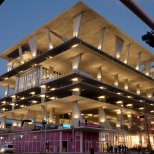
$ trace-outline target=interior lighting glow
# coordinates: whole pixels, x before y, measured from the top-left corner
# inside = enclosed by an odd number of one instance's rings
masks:
[[[73,46],[72,44],[72,48],[74,48],[78,46],[78,44],[74,44]]]
[[[77,78],[74,78],[70,80],[74,81],[79,81],[79,79]]]

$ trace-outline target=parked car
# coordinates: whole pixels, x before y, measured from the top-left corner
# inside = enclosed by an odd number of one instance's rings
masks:
[[[9,152],[12,153],[14,152],[14,148],[12,144],[5,144],[1,146],[0,152],[3,153]]]

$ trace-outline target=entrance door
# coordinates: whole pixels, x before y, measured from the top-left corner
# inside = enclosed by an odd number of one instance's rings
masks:
[[[92,142],[90,141],[86,141],[85,146],[85,152],[90,152],[90,148],[92,147]]]
[[[67,152],[67,141],[62,141],[62,152]]]

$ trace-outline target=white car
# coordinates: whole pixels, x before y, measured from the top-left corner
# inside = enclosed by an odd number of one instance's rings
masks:
[[[2,146],[0,150],[1,153],[4,153],[8,152],[13,153],[14,151],[13,145],[11,144],[6,144],[2,145]]]

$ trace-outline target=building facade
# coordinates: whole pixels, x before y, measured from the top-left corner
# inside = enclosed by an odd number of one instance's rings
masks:
[[[154,59],[153,54],[148,51],[83,3],[80,2],[75,5],[27,37],[22,40],[12,47],[0,54],[0,57],[8,61],[7,72],[0,76],[0,85],[6,88],[4,95],[0,100],[0,115],[1,119],[0,130],[0,144],[11,142],[14,146],[16,151],[29,152],[79,152],[77,153],[88,152],[92,148],[97,152],[106,152],[111,145],[114,147],[121,145],[131,148],[154,146],[154,140],[153,127],[154,121],[153,117],[154,111],[154,72],[152,66]]]

